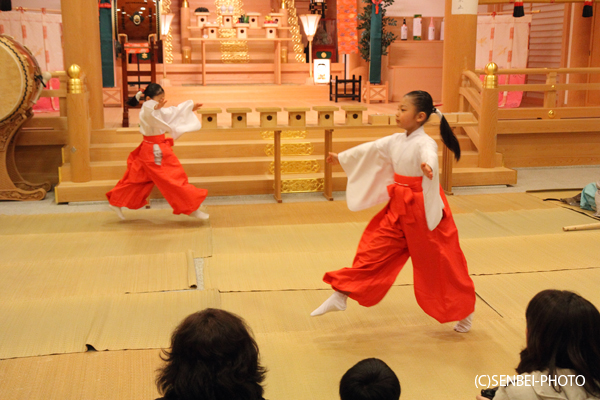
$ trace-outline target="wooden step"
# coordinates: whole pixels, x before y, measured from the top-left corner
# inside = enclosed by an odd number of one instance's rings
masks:
[[[267,173],[273,162],[273,156],[265,156],[243,157],[199,158],[187,159],[181,158],[180,161],[186,173],[190,177],[212,176],[255,175]],[[124,175],[126,168],[126,157],[120,160],[110,161],[95,161],[91,163],[92,175],[92,180],[102,180],[119,179]],[[462,152],[461,160],[455,164],[455,168],[477,167],[478,161],[478,153],[471,151]],[[296,161],[317,160],[321,171],[323,170],[324,158],[323,153],[306,156],[282,156],[282,161]],[[72,177],[70,164],[66,163],[60,169],[60,181],[70,181]],[[496,153],[496,165],[502,166],[502,154]],[[335,165],[334,171],[342,171],[341,166]],[[441,166],[441,151],[438,158]]]
[[[453,187],[466,186],[502,185],[513,185],[517,183],[517,171],[509,168],[501,167],[496,167],[494,168],[457,168],[453,169],[452,180]]]
[[[265,150],[274,143],[270,140],[257,139],[255,140],[225,140],[211,141],[207,140],[199,141],[178,141],[173,148],[174,152],[180,159],[238,157],[258,157],[266,155]],[[130,152],[139,146],[139,142],[122,142],[118,143],[109,143],[91,144],[90,149],[90,158],[92,162],[99,161],[113,161],[126,160]],[[366,142],[373,141],[373,137],[358,137],[333,138],[333,151],[340,152]],[[323,138],[312,138],[310,139],[290,139],[282,140],[282,144],[301,143],[311,143],[314,148],[313,154],[323,154],[324,149]],[[464,153],[471,151],[470,140],[462,136],[459,140]]]
[[[207,189],[210,196],[273,194],[274,179],[272,175],[246,175],[244,176],[222,176],[216,177],[190,178],[189,182],[195,186]],[[82,183],[62,182],[55,187],[55,198],[57,203],[96,201],[106,200],[106,193],[114,187],[118,180],[99,180]],[[333,176],[333,191],[345,190],[346,184],[346,175],[342,172],[335,172]],[[292,179],[323,178],[323,173],[317,174],[283,175],[281,179]],[[150,198],[162,198],[160,191],[155,187],[151,193]]]
[[[190,177],[189,182],[196,186],[207,189],[210,196],[248,195],[261,194],[273,194],[273,175],[260,174],[257,175],[197,177]],[[57,203],[92,201],[99,201],[106,200],[105,194],[114,187],[118,180],[114,179],[111,180],[95,180],[84,183],[77,183],[64,181],[55,187],[55,197]],[[502,167],[485,169],[481,168],[458,168],[453,170],[453,186],[506,185],[516,184],[517,171]],[[333,172],[333,191],[345,191],[346,183],[346,177],[344,172]],[[281,179],[323,178],[322,173],[312,174],[283,175]],[[152,191],[151,198],[162,198],[160,192],[156,188]]]

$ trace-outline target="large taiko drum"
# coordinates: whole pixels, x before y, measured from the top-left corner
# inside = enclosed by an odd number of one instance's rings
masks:
[[[148,36],[152,34],[159,36],[160,10],[160,0],[114,0],[113,11],[116,38],[120,34],[126,34],[129,41],[148,41]]]
[[[43,88],[40,66],[29,50],[9,36],[0,35],[0,156],[0,200],[39,200],[45,197],[46,191],[50,189],[50,183],[33,184],[24,180],[18,172],[14,156],[16,136],[23,124],[33,116],[32,107]]]
[[[9,120],[17,114],[25,115],[27,111],[31,109],[36,100],[42,86],[41,80],[41,70],[36,60],[28,49],[9,36],[4,35],[0,35],[0,63],[2,70],[0,77],[0,125]]]

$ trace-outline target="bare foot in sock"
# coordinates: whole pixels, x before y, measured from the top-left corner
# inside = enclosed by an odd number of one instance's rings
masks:
[[[348,305],[346,303],[348,296],[339,292],[335,291],[333,295],[332,295],[319,307],[310,314],[312,316],[319,316],[332,311],[344,311]]]
[[[109,204],[109,206],[117,215],[121,220],[125,220],[125,216],[123,215],[121,207],[114,206]]]
[[[471,328],[474,312],[462,320],[458,322],[457,323],[454,327],[455,332],[464,333],[468,332]]]
[[[203,212],[198,209],[190,214],[188,215],[191,217],[197,218],[203,220],[208,220],[209,218],[209,214]]]

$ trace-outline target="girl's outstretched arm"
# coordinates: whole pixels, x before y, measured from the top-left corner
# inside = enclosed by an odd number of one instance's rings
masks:
[[[329,152],[329,154],[327,158],[326,157],[326,162],[330,164],[335,164],[333,165],[339,164],[338,154],[337,153]]]
[[[163,98],[154,106],[154,110],[158,110],[162,108],[166,104],[167,100],[164,98]]]
[[[423,172],[424,176],[431,180],[433,179],[433,172],[431,168],[427,163],[423,162],[422,164],[421,162],[421,168]]]
[[[199,103],[195,103],[192,109],[193,112],[194,110],[194,112],[200,108],[203,104]]]

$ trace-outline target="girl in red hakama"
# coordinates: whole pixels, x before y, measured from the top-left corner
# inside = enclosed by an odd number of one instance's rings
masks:
[[[364,144],[338,154],[330,153],[328,163],[340,162],[348,176],[347,197],[348,207],[355,212],[388,200],[387,205],[369,223],[360,241],[352,267],[326,273],[324,279],[336,292],[310,315],[315,316],[329,312],[345,310],[348,296],[367,308],[379,303],[391,287],[409,257],[412,257],[415,297],[423,310],[441,323],[459,321],[454,328],[457,332],[466,332],[470,329],[475,305],[475,289],[468,272],[466,260],[460,248],[458,234],[449,205],[439,184],[437,143],[422,129],[424,124],[434,112],[440,116],[440,129],[443,141],[459,160],[460,156],[459,143],[444,117],[433,105],[432,97],[426,92],[416,91],[405,94],[396,117],[397,125],[407,131]]]
[[[201,125],[194,113],[202,104],[195,104],[190,100],[175,107],[163,108],[166,102],[164,91],[160,85],[152,83],[132,100],[136,104],[142,94],[146,99],[140,112],[140,129],[144,138],[140,146],[130,153],[127,162],[127,170],[124,176],[107,195],[111,207],[121,219],[125,219],[121,208],[139,209],[145,205],[152,189],[156,185],[173,209],[173,214],[183,214],[202,219],[208,219],[209,215],[199,210],[201,204],[207,196],[207,190],[198,188],[190,184],[184,170],[172,149],[173,139],[164,137],[167,131],[176,139],[184,133],[200,129]]]

